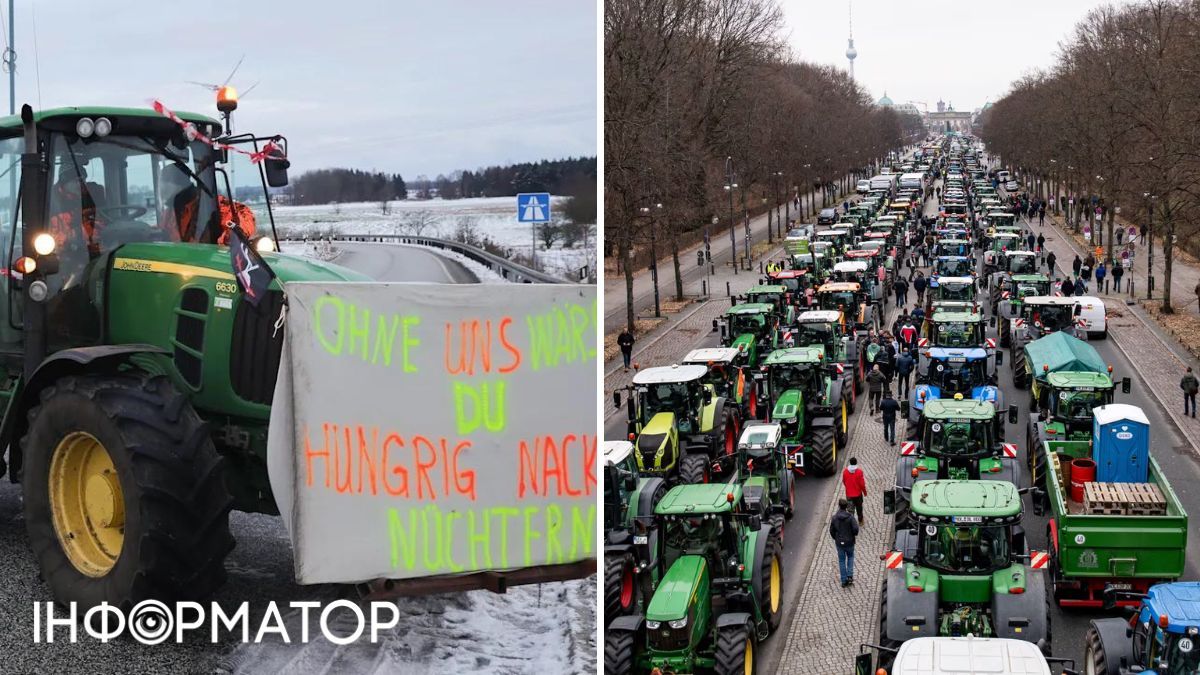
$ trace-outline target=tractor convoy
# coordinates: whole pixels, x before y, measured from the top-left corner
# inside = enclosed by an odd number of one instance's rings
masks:
[[[894,482],[881,496],[890,546],[884,551],[858,552],[858,567],[880,555],[878,632],[865,638],[853,670],[859,674],[968,672],[949,663],[1009,663],[993,672],[1072,673],[1078,661],[1089,673],[1196,672],[1200,623],[1200,584],[1183,582],[1188,516],[1154,456],[1145,413],[1116,399],[1131,390],[1130,376],[1117,377],[1088,341],[1107,337],[1103,300],[1057,295],[1040,250],[1029,250],[1027,231],[1004,206],[973,140],[950,133],[921,146],[914,157],[894,160],[911,188],[877,176],[865,195],[844,211],[828,208],[820,225],[793,225],[781,256],[712,323],[711,345],[692,350],[678,363],[640,369],[613,403],[627,409],[627,438],[605,446],[605,670],[610,673],[755,673],[762,645],[781,625],[786,577],[802,573],[783,547],[791,520],[825,519],[826,508],[796,497],[804,482],[837,476],[855,442],[852,429],[873,366],[894,367],[891,339],[880,339],[892,317],[907,307],[888,308],[912,246],[932,241],[927,289],[914,319],[912,382],[899,406],[904,428],[895,449]],[[1138,620],[1095,618],[1083,653],[1070,660],[1050,653],[1054,607],[1137,610]],[[935,177],[942,180],[937,216],[924,215]],[[1006,400],[1000,368],[1007,359],[1013,385]],[[1026,430],[1005,439],[1010,423]]]

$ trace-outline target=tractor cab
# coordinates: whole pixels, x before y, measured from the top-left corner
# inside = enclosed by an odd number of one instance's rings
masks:
[[[714,320],[714,330],[720,329],[722,346],[735,348],[745,351],[751,365],[756,365],[761,354],[769,351],[775,348],[777,339],[776,330],[779,320],[775,305],[763,303],[745,303],[732,306],[720,319]]]
[[[848,230],[842,229],[825,229],[817,232],[814,236],[814,242],[822,242],[833,248],[838,254],[848,249],[853,243],[851,234]]]
[[[870,275],[867,262],[862,260],[844,260],[835,264],[833,270],[833,282],[848,282],[855,283],[868,290],[868,294],[872,301],[879,301],[882,290],[875,277]]]
[[[961,278],[973,276],[975,272],[973,259],[965,256],[947,256],[938,256],[934,261],[933,269],[931,277],[939,277]]]
[[[697,348],[689,352],[682,361],[682,365],[695,365],[704,366],[708,372],[702,379],[705,385],[711,387],[715,395],[737,403],[744,419],[756,419],[758,411],[756,389],[753,379],[746,372],[749,367],[748,356],[745,351],[730,347]]]
[[[918,373],[918,384],[914,389],[914,396],[918,400],[923,392],[928,399],[945,398],[960,394],[973,400],[996,401],[1000,393],[995,384],[995,369],[989,367],[989,353],[981,348],[951,348],[935,347],[922,351],[922,367]]]
[[[949,479],[920,481],[913,486],[912,519],[917,528],[915,565],[927,567],[943,575],[985,575],[1008,570],[1025,551],[1024,532],[1019,526],[1022,514],[1022,499],[1015,485],[1004,481],[974,481]],[[956,636],[971,634],[986,636],[994,635],[994,630],[985,627],[987,619],[979,615],[954,613],[944,618],[942,634]],[[1024,587],[1024,575],[1017,574],[1003,585],[1009,593],[1013,587]],[[952,589],[945,589],[947,596]]]
[[[792,298],[786,286],[782,285],[775,285],[759,284],[749,288],[742,298],[743,303],[752,305],[759,304],[765,304],[773,306],[773,312],[779,317],[779,321],[784,325],[790,325],[794,318],[795,309],[792,304]]]
[[[969,276],[959,277],[940,276],[930,278],[927,296],[927,303],[931,309],[935,301],[952,301],[972,303],[976,302],[976,283],[974,277]]]
[[[939,309],[923,321],[922,330],[923,337],[928,341],[920,346],[949,347],[975,347],[984,348],[989,344],[985,336],[985,324],[981,312],[958,312]]]
[[[969,256],[971,253],[971,244],[968,240],[960,239],[942,239],[936,241],[934,252],[936,256]]]
[[[768,273],[767,278],[771,285],[782,286],[790,296],[793,305],[799,304],[798,298],[803,296],[803,291],[811,285],[807,268],[796,269],[779,270]]]
[[[1116,387],[1109,372],[1080,372],[1062,371],[1047,374],[1036,395],[1036,407],[1043,412],[1045,434],[1054,436],[1055,440],[1076,441],[1090,441],[1093,436],[1093,409],[1113,403]],[[1128,378],[1124,378],[1123,391],[1129,392]]]
[[[840,312],[843,316],[842,321],[856,330],[864,331],[877,324],[874,309],[865,297],[860,284],[851,282],[832,282],[821,285],[817,291],[818,304],[821,309]]]
[[[794,514],[793,470],[802,473],[797,466],[797,459],[787,454],[783,443],[781,426],[774,422],[751,421],[746,424],[739,438],[737,456],[739,475],[743,481],[743,496],[749,510],[759,512],[770,519],[774,528],[782,532],[785,520]]]
[[[1014,328],[1013,335],[1019,340],[1012,343],[1018,347],[1027,342],[1060,331],[1072,336],[1077,336],[1076,325],[1076,317],[1079,312],[1076,300],[1069,297],[1043,296],[1027,296],[1021,306],[1019,315],[1013,320]]]
[[[1002,210],[991,210],[986,213],[985,220],[990,232],[995,231],[1001,231],[1005,228],[1014,228],[1019,230],[1019,226],[1016,223],[1016,215],[1010,212]]]
[[[918,439],[922,455],[951,460],[977,460],[984,457],[1000,455],[999,440],[996,430],[997,412],[990,402],[966,399],[959,393],[953,398],[931,399],[925,401]]]
[[[1021,307],[1025,299],[1032,296],[1046,296],[1050,294],[1051,282],[1048,276],[1040,274],[1012,274],[1002,278],[992,294],[995,306],[995,313],[1002,319],[1009,319],[1019,316]],[[1008,321],[1000,323],[1000,336],[1002,345],[1007,347],[1008,339]]]
[[[668,475],[677,471],[681,453],[680,448],[689,438],[703,434],[703,412],[715,402],[714,391],[704,383],[708,368],[697,365],[673,366],[642,369],[634,377],[629,406],[629,433],[636,444],[638,465],[641,472],[654,475]]]
[[[1007,232],[997,232],[990,237],[983,256],[985,268],[989,268],[993,271],[1000,266],[1000,261],[1008,251],[1022,250],[1024,240],[1020,234]]]
[[[832,262],[832,258],[827,257],[824,252],[830,246],[825,243],[819,246],[814,244],[807,253],[799,254],[789,254],[790,268],[795,271],[805,271],[810,275],[811,283],[815,284],[827,274]]]
[[[636,490],[639,473],[633,443],[622,440],[620,441],[605,441],[603,449],[604,475],[604,521],[605,533],[620,528],[627,528],[629,524],[629,495]]]
[[[847,437],[849,392],[844,391],[848,385],[842,378],[834,379],[824,347],[809,347],[775,350],[764,363],[769,420],[781,424],[784,445],[794,457],[798,452],[809,457],[796,459],[798,468],[825,476],[831,475],[835,468],[836,448],[844,446]]]
[[[1015,250],[1005,250],[1003,258],[1000,259],[999,264],[1000,271],[1012,275],[1032,275],[1037,274],[1039,266],[1038,261],[1037,254],[1031,251]]]

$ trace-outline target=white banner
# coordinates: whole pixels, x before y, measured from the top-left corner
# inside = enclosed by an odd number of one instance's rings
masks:
[[[286,342],[273,404],[268,453],[271,485],[292,539],[299,583],[352,582],[513,569],[572,562],[596,557],[597,374],[595,286],[513,284],[500,286],[375,283],[295,283],[286,285],[289,302]]]

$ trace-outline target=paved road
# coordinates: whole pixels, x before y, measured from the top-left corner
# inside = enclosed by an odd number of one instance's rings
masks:
[[[836,561],[823,543],[831,506],[841,494],[840,480],[808,478],[797,483],[797,503],[811,505],[808,514],[800,514],[787,525],[785,540],[785,572],[784,595],[787,613],[779,631],[760,646],[759,659],[768,673],[847,672],[852,666],[850,658],[861,642],[877,642],[879,584],[858,584],[848,591],[837,587]],[[1123,352],[1114,339],[1091,342],[1119,378],[1127,374],[1134,378],[1133,393],[1118,399],[1142,407],[1150,420],[1154,453],[1188,512],[1200,514],[1200,460],[1191,444],[1182,436],[1148,388],[1164,386],[1157,379],[1148,384],[1139,375],[1125,353],[1139,353],[1139,363],[1145,365],[1144,350],[1166,350],[1161,344],[1126,344]],[[665,365],[684,356],[690,349],[716,345],[717,337],[706,329],[712,316],[729,306],[722,298],[699,307],[692,319],[681,319],[674,332],[664,336],[639,358],[644,365]],[[896,452],[883,444],[879,417],[868,418],[862,405],[852,421],[850,441],[843,458],[856,454],[869,470],[885,473],[882,482],[891,482]],[[1053,654],[1081,660],[1082,642],[1090,619],[1103,613],[1064,609],[1053,609]],[[876,531],[879,523],[890,523],[890,517],[883,515],[880,493],[877,489],[867,501],[867,531],[858,552],[858,569],[861,576],[878,579],[882,577],[867,574],[866,566],[880,566],[874,555],[889,547],[890,528]],[[1024,523],[1032,547],[1045,548],[1046,518],[1027,513]],[[1001,367],[1000,382],[1008,402],[1023,402],[1028,394],[1015,390],[1007,363]],[[625,433],[624,414],[605,415],[605,438],[622,438]],[[1188,547],[1186,578],[1200,578],[1200,547],[1193,543]],[[1027,412],[1023,409],[1016,425],[1008,425],[1007,438],[1023,444]],[[758,277],[751,274],[735,285],[734,292],[742,292]],[[626,381],[629,376],[618,368],[607,380]],[[1117,323],[1136,321],[1129,316],[1113,320]],[[1027,485],[1030,477],[1023,472],[1022,485]],[[888,323],[896,310],[890,307]],[[936,208],[929,202],[926,212]],[[875,545],[880,551],[866,550]]]
[[[343,243],[336,244],[343,252],[334,262],[360,272],[380,281],[453,283],[478,283],[478,278],[459,262],[439,255],[426,248],[394,244]]]

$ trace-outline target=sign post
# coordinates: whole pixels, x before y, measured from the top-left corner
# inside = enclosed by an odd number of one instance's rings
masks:
[[[531,256],[532,266],[537,269],[536,251],[537,223],[549,223],[551,219],[550,194],[546,192],[540,193],[518,193],[517,198],[517,207],[518,223],[531,223]]]

